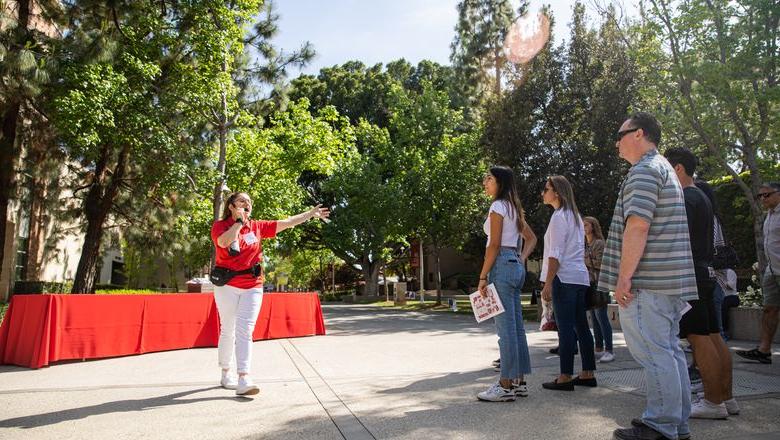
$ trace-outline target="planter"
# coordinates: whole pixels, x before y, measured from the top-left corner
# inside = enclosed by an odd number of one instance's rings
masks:
[[[763,312],[762,308],[742,307],[729,308],[729,327],[731,339],[737,340],[756,341],[760,340],[760,325]],[[619,319],[619,306],[616,304],[608,304],[608,315],[614,331],[621,329]],[[775,343],[780,343],[780,332],[776,332],[773,341]]]

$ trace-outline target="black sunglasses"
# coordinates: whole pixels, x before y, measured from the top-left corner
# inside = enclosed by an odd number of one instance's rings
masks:
[[[756,200],[759,200],[770,197],[772,195],[778,192],[779,191],[770,191],[772,192],[759,193],[755,196]]]
[[[640,127],[636,127],[638,128],[633,128],[621,131],[618,131],[615,136],[615,141],[618,142],[622,140],[622,138],[631,133],[637,131],[641,129]]]

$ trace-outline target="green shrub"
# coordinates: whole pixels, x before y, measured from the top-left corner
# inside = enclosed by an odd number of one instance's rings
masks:
[[[59,282],[37,281],[29,281],[23,280],[14,282],[13,294],[25,294],[60,293],[69,293],[72,286],[72,282]]]
[[[126,285],[108,284],[96,284],[95,287],[96,292],[98,291],[119,290],[127,290],[128,286]],[[132,289],[135,290],[139,290],[137,289]]]
[[[132,289],[122,288],[120,289],[104,289],[96,290],[95,294],[108,295],[140,295],[159,294],[160,292],[156,290],[146,289]]]

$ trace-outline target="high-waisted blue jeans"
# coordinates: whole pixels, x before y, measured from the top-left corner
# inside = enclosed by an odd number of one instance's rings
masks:
[[[523,375],[531,373],[530,356],[523,322],[520,295],[525,278],[525,269],[520,259],[514,251],[501,248],[488,277],[490,283],[494,284],[505,311],[494,318],[499,341],[501,365],[501,379],[515,379]]]

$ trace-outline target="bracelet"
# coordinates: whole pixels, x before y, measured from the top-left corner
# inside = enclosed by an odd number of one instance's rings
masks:
[[[479,280],[483,280],[487,281],[487,277],[480,277]]]

